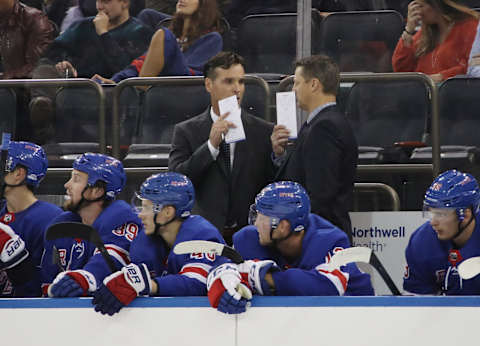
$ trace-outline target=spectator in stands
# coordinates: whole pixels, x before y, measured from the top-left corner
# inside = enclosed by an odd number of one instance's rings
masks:
[[[37,63],[39,58],[43,55],[54,38],[54,28],[47,18],[41,11],[27,6],[21,3],[17,0],[0,0],[0,50],[1,62],[3,66],[3,79],[24,78],[31,78],[33,70]]]
[[[41,59],[40,64],[33,72],[33,78],[59,78],[78,77],[89,78],[95,74],[111,75],[128,65],[131,61],[145,50],[151,38],[152,31],[135,18],[130,17],[129,12],[130,0],[97,0],[98,14],[94,17],[88,17],[76,23],[54,40],[44,59]],[[33,127],[33,137],[36,142],[42,144],[48,141],[53,134],[53,124],[54,113],[52,100],[56,93],[56,88],[37,88],[32,90],[32,99],[30,103],[30,120]]]
[[[221,51],[223,45],[222,38],[218,31],[220,30],[220,15],[216,0],[182,0],[177,2],[177,10],[169,27],[159,29],[152,38],[148,52],[136,59],[125,69],[117,73],[110,80],[99,74],[92,78],[108,84],[116,83],[124,79],[132,77],[178,76],[187,75],[201,75],[205,63],[210,58]]]
[[[62,21],[60,27],[60,32],[62,32],[69,28],[74,23],[86,17],[96,16],[97,12],[96,5],[96,0],[79,0],[78,5],[68,8]],[[131,0],[131,4],[129,10],[130,16],[137,17],[138,13],[145,8],[145,0]],[[66,2],[62,0],[64,4]]]
[[[475,36],[479,14],[465,6],[457,4],[451,0],[417,0],[411,2],[408,7],[407,24],[394,52],[392,59],[393,68],[395,72],[422,72],[429,75],[436,83],[460,74],[466,74],[469,55]],[[420,30],[415,32],[417,26],[421,25]]]
[[[227,242],[231,244],[233,233],[247,224],[248,209],[258,191],[273,178],[273,168],[271,160],[271,146],[269,140],[273,125],[242,110],[241,117],[246,139],[232,144],[225,143],[223,138],[234,125],[226,119],[229,113],[220,114],[218,101],[235,95],[240,106],[245,90],[244,81],[245,77],[243,57],[231,52],[221,52],[207,62],[204,69],[205,87],[210,94],[211,106],[200,115],[175,125],[169,159],[169,169],[187,175],[194,185],[197,198],[194,212],[206,218],[218,228]]]
[[[43,245],[44,233],[51,220],[62,212],[60,208],[50,203],[38,200],[34,192],[46,174],[48,163],[44,150],[38,145],[27,142],[9,142],[6,171],[2,178],[1,193],[3,199],[0,214],[0,297],[29,297],[41,295],[39,266],[43,252]]]
[[[276,125],[271,136],[272,147],[275,155],[275,164],[278,168],[275,180],[288,180],[297,182],[304,186],[310,196],[312,212],[321,216],[347,233],[351,241],[351,221],[348,213],[353,201],[353,189],[357,166],[358,148],[352,128],[345,117],[336,106],[336,97],[339,84],[339,67],[331,58],[323,55],[316,55],[299,60],[295,64],[295,81],[293,86],[299,107],[308,112],[309,116],[299,132],[294,146],[287,146],[290,133],[284,125]]]
[[[480,193],[478,183],[472,175],[454,170],[450,170],[439,175],[425,193],[424,204],[424,216],[429,220],[415,231],[411,236],[405,253],[407,264],[403,286],[405,291],[415,294],[424,295],[480,295],[480,276],[465,280],[460,277],[457,268],[460,262],[472,257],[480,256],[480,229],[477,223],[479,216]]]
[[[480,24],[477,28],[477,32],[471,50],[469,60],[469,66],[467,71],[467,75],[471,77],[480,77]]]
[[[151,31],[135,18],[130,17],[129,10],[130,0],[97,0],[98,13],[94,18],[90,17],[78,22],[56,38],[46,55],[49,60],[56,64],[54,69],[47,76],[43,75],[38,77],[52,77],[56,78],[75,77],[89,78],[95,74],[111,75],[126,66],[146,49],[151,37]],[[41,67],[36,71],[40,74]]]

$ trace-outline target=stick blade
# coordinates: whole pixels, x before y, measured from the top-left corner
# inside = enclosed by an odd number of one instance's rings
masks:
[[[46,240],[53,240],[61,238],[78,238],[86,240],[91,242],[97,245],[99,238],[98,233],[90,226],[82,223],[74,222],[62,222],[51,225],[46,232]]]
[[[361,262],[370,263],[370,261],[372,250],[367,247],[350,247],[337,252],[332,257],[329,264],[332,268],[338,268],[345,265],[349,263],[357,262]]]
[[[184,254],[199,253],[214,253],[220,256],[224,256],[230,259],[235,263],[242,263],[243,259],[241,255],[235,250],[223,244],[215,242],[202,240],[193,240],[179,243],[174,247],[173,252],[178,255]]]
[[[462,262],[458,265],[458,272],[461,278],[464,279],[470,279],[480,274],[480,257],[471,257],[473,258],[469,258]]]

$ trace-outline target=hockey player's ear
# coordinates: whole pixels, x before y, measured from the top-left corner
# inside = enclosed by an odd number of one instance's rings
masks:
[[[466,208],[464,211],[464,218],[462,222],[462,224],[466,225],[471,222],[472,221],[470,221],[473,216],[473,214],[471,208]]]
[[[176,213],[176,210],[174,206],[167,205],[169,206],[165,206],[162,210],[163,211],[165,216],[166,216],[167,220],[170,220],[174,218]]]
[[[14,169],[13,174],[14,178],[15,176],[15,184],[21,183],[21,182],[25,180],[27,175],[27,171],[24,167],[18,166]]]

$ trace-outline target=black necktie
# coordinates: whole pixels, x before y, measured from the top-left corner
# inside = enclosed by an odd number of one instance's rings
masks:
[[[221,153],[223,158],[223,162],[227,172],[230,173],[231,169],[230,158],[230,144],[226,143],[227,142],[223,141],[220,143],[220,147],[219,149]]]

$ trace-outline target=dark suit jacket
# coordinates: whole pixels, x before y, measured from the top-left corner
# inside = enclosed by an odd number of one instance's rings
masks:
[[[287,156],[278,170],[274,180],[290,180],[295,181],[303,185],[309,194],[311,201],[312,212],[318,214],[342,229],[351,236],[351,223],[348,212],[352,204],[354,183],[358,156],[358,148],[352,128],[345,117],[336,106],[329,106],[316,115],[310,123],[301,128],[297,139],[292,148],[287,148]]]
[[[272,149],[270,139],[274,124],[269,123],[242,110],[241,116],[246,136],[246,140],[236,143],[232,171],[230,176],[232,189],[231,196],[229,190],[229,176],[222,162],[222,152],[214,161],[207,144],[212,123],[209,107],[205,112],[193,118],[180,123],[175,126],[172,142],[172,147],[169,158],[169,169],[186,175],[190,178],[195,187],[196,203],[193,212],[202,216],[211,222],[222,232],[228,213],[229,198],[231,198],[231,209],[230,214],[240,227],[247,225],[249,208],[258,192],[273,179],[273,165],[271,159]]]

